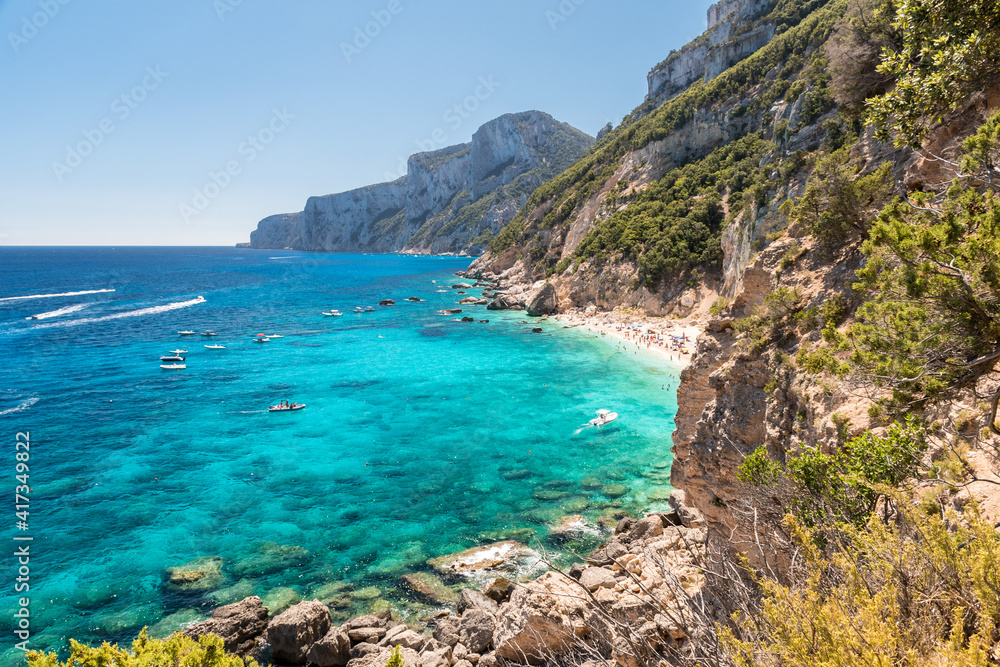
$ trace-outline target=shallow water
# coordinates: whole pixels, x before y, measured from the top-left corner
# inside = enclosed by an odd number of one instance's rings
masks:
[[[466,259],[212,249],[1,249],[0,338],[2,345],[0,420],[9,441],[17,430],[31,430],[32,647],[63,650],[67,639],[126,641],[144,624],[163,634],[223,603],[252,594],[328,598],[343,616],[389,603],[406,616],[430,612],[396,588],[400,575],[428,569],[426,559],[512,536],[559,560],[600,540],[597,518],[664,505],[678,374],[662,360],[552,321],[524,323],[524,313],[487,312],[483,306],[461,307],[486,323],[462,323],[437,312],[462,298],[449,288]],[[169,584],[164,570],[203,557],[220,557],[222,570],[206,590],[181,590]],[[572,513],[586,516],[590,529],[567,543],[549,535],[549,525]],[[177,347],[188,350],[185,371],[161,371],[158,357]],[[600,408],[613,408],[622,416],[610,427],[578,429]],[[269,415],[267,406],[284,398],[307,403],[305,411]],[[359,315],[351,312],[355,305],[373,305],[387,297],[397,304]],[[9,297],[114,289],[38,300]],[[183,329],[218,331],[218,338],[176,335]],[[284,335],[263,345],[251,342],[256,333]],[[616,483],[628,488],[621,498],[605,485]],[[341,309],[343,318],[322,317],[329,308]],[[205,350],[205,343],[226,344],[227,350]]]

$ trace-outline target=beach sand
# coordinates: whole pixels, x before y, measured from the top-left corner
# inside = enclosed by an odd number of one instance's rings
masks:
[[[645,349],[682,368],[690,363],[696,346],[695,341],[704,330],[704,322],[695,318],[679,319],[646,316],[635,311],[615,309],[615,311],[599,312],[589,315],[581,311],[571,311],[560,314],[551,318],[568,327],[581,327],[619,340],[638,349]]]

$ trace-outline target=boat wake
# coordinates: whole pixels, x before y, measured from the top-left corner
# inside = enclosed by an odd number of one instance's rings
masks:
[[[26,319],[47,319],[80,311],[92,305],[91,303],[84,303],[69,306],[53,311],[39,314],[25,318]]]
[[[158,314],[189,307],[203,303],[206,301],[201,295],[195,299],[158,306],[150,307],[93,318],[84,318],[39,325],[33,328],[37,329],[73,326],[95,323],[118,319]]]
[[[61,297],[76,296],[112,292],[116,289],[100,289],[98,290],[92,290],[72,292],[53,294],[41,294],[21,296],[0,298],[0,303],[12,301],[23,300]]]
[[[24,402],[17,406],[6,410],[0,411],[0,416],[12,414],[28,409],[36,403],[40,398],[34,397]]]

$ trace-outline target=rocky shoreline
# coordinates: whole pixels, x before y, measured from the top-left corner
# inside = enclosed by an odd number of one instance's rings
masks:
[[[671,511],[650,514],[640,519],[622,518],[606,543],[566,571],[548,569],[535,580],[517,584],[505,578],[500,568],[512,557],[525,555],[528,548],[513,541],[490,546],[497,554],[481,547],[444,557],[436,566],[465,571],[474,569],[489,580],[482,590],[463,588],[449,610],[407,625],[390,610],[353,617],[335,626],[330,607],[318,600],[303,601],[272,617],[259,596],[214,609],[211,618],[183,629],[185,636],[220,635],[228,651],[263,664],[326,667],[383,667],[395,647],[400,647],[405,665],[424,667],[494,667],[500,663],[537,664],[569,656],[630,667],[640,664],[644,657],[668,647],[683,651],[688,644],[697,618],[705,617],[705,601],[700,598],[705,581],[699,563],[706,553],[706,528],[702,514],[685,505],[683,492],[675,491],[670,496]],[[697,601],[699,615],[691,606]]]

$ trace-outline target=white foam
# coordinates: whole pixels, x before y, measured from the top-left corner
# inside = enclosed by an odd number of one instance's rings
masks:
[[[116,289],[101,289],[97,290],[92,290],[72,292],[53,294],[42,294],[21,296],[0,298],[0,302],[4,302],[20,300],[36,299],[62,297],[76,296],[101,293],[114,292]]]
[[[16,413],[21,411],[26,410],[35,404],[39,400],[36,396],[24,402],[17,406],[6,410],[0,411],[0,416],[5,415]]]
[[[38,314],[24,319],[47,319],[80,311],[92,305],[91,303],[84,303],[68,306],[54,311]]]
[[[55,323],[38,325],[35,329],[81,325],[131,317],[153,315],[189,307],[205,302],[204,297],[200,296],[195,299],[179,302],[118,313],[96,318],[84,318],[73,320],[63,321]]]

